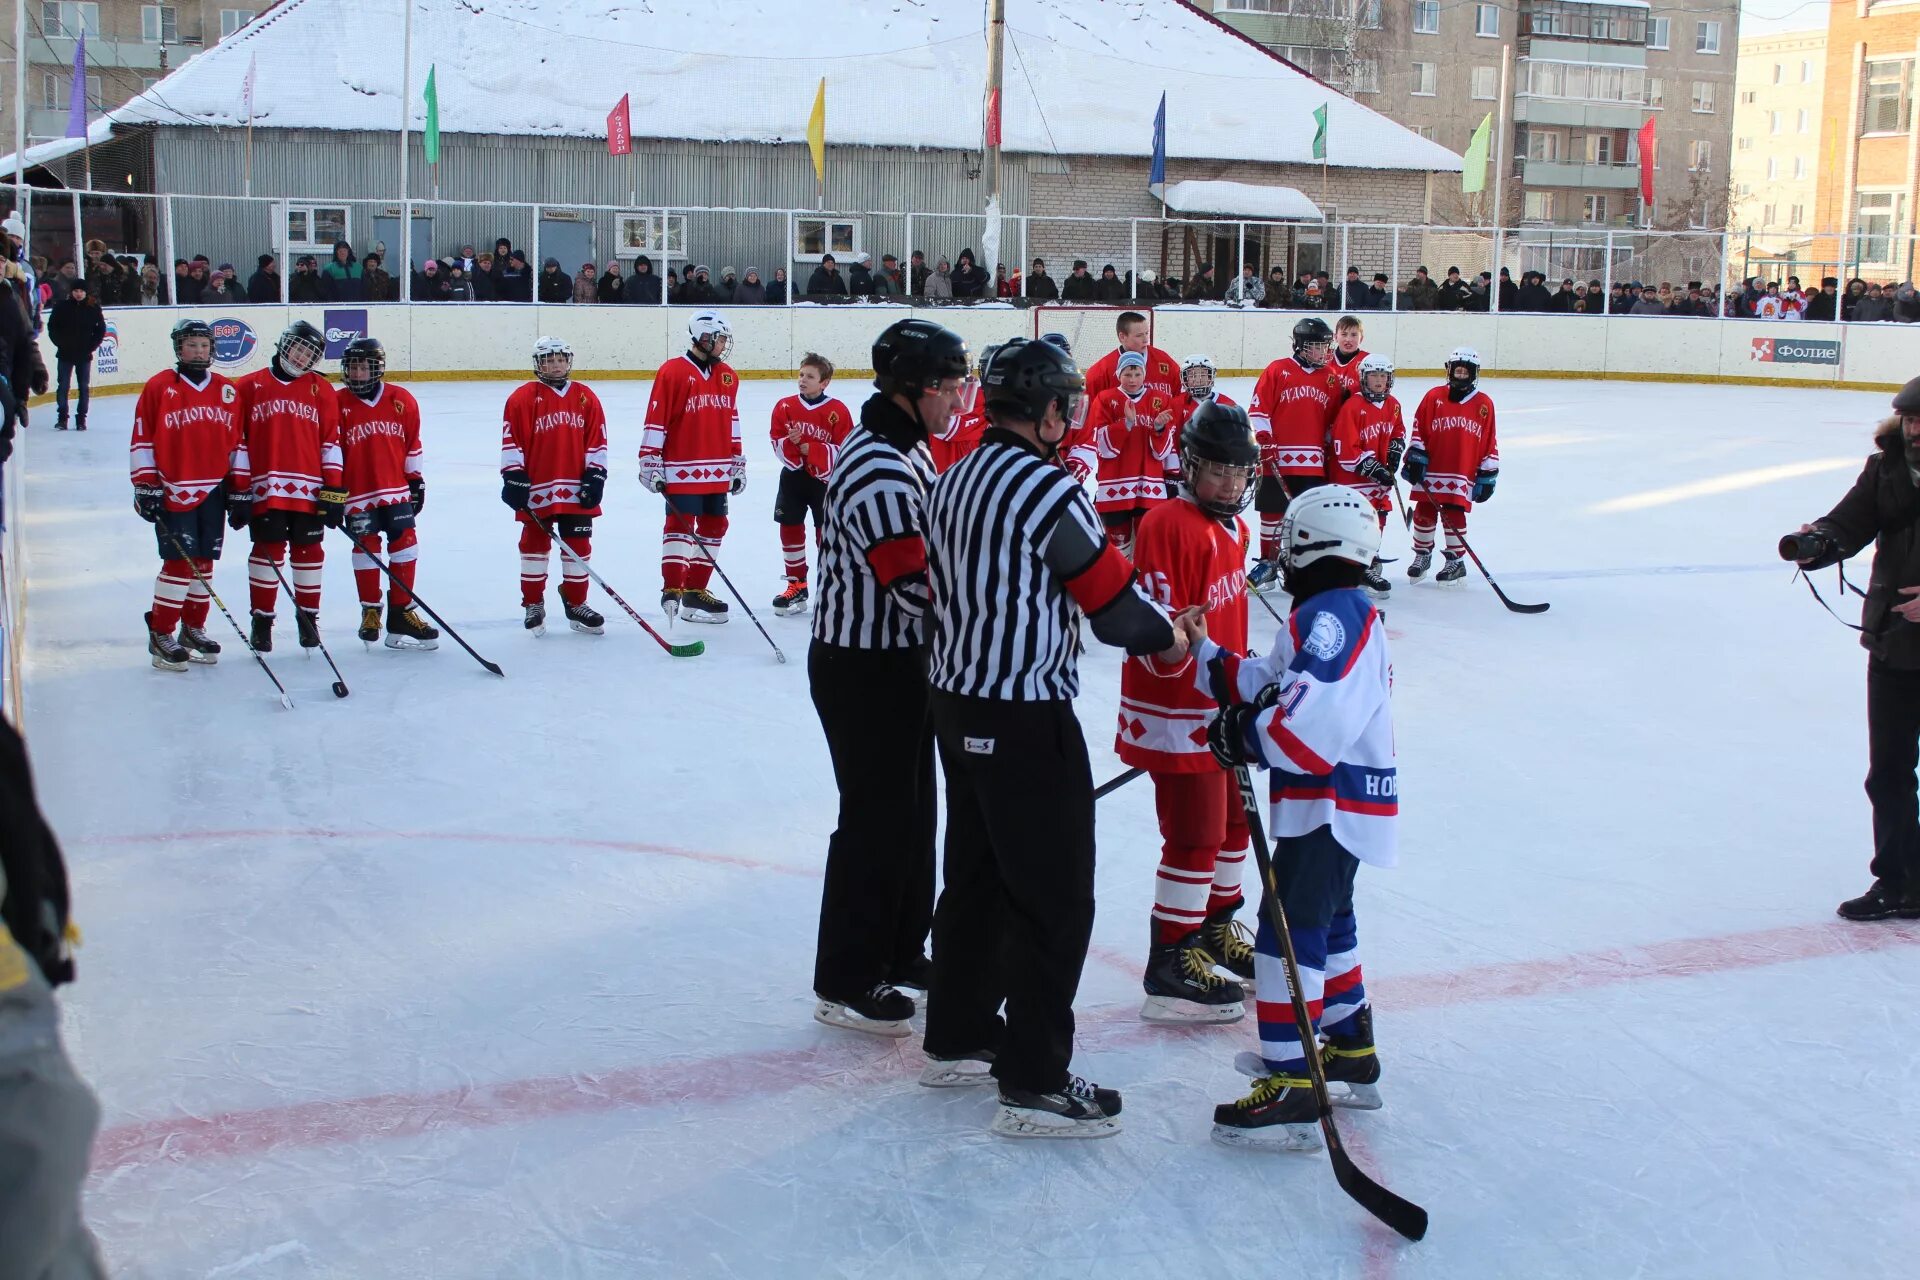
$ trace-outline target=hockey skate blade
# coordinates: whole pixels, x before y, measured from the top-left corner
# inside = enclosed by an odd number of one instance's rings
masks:
[[[189,664],[194,665],[217,665],[219,654],[208,654],[195,650],[189,650]]]
[[[1273,1125],[1251,1130],[1216,1123],[1211,1130],[1212,1140],[1220,1145],[1232,1148],[1264,1152],[1296,1153],[1317,1151],[1323,1146],[1318,1123]]]
[[[1072,1120],[1039,1110],[1009,1107],[1002,1103],[988,1129],[993,1133],[1003,1137],[1023,1139],[1085,1139],[1109,1137],[1121,1131],[1120,1121],[1115,1117],[1102,1117],[1097,1120]]]
[[[913,1033],[908,1021],[888,1021],[863,1018],[838,1002],[818,1000],[813,1015],[815,1020],[825,1025],[888,1038],[905,1038]]]
[[[599,635],[604,633],[604,626],[593,626],[577,621],[569,621],[569,627],[573,630],[584,634]]]
[[[683,608],[679,616],[681,620],[691,623],[711,625],[723,625],[727,623],[730,615],[722,614],[715,614],[699,609]]]
[[[964,1088],[992,1083],[991,1062],[977,1059],[958,1059],[949,1061],[930,1060],[918,1079],[920,1085],[932,1088]]]
[[[1139,1016],[1142,1021],[1165,1025],[1197,1025],[1234,1023],[1242,1020],[1245,1015],[1243,1002],[1215,1005],[1205,1005],[1172,997],[1148,996],[1144,1000]]]
[[[188,661],[174,662],[169,661],[155,654],[150,661],[154,669],[171,672],[183,672],[187,670],[190,664]]]
[[[399,636],[389,633],[384,642],[386,648],[402,651],[433,651],[439,647],[437,640],[426,640]]]

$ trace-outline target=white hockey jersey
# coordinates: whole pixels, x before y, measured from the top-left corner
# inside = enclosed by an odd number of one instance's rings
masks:
[[[1271,835],[1296,838],[1328,825],[1339,844],[1357,859],[1382,868],[1397,864],[1397,775],[1391,711],[1392,669],[1383,617],[1363,590],[1345,589],[1321,593],[1296,606],[1264,657],[1242,658],[1207,640],[1195,668],[1196,687],[1210,694],[1212,661],[1222,658],[1237,698],[1248,702],[1269,685],[1279,684],[1278,702],[1258,716],[1248,732],[1250,749],[1271,771]]]

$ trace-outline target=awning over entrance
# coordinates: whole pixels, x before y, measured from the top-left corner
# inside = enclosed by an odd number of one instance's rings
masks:
[[[1162,200],[1170,213],[1200,214],[1274,221],[1322,222],[1323,213],[1314,202],[1297,189],[1280,186],[1269,186],[1227,181],[1184,181],[1168,186]]]

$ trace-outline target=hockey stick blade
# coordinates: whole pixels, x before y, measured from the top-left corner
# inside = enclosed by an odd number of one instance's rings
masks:
[[[1096,801],[1118,790],[1146,772],[1143,768],[1130,768],[1130,769],[1096,788],[1093,797]]]
[[[371,552],[355,533],[343,528],[343,532],[349,537],[357,552],[379,569],[395,586],[406,588],[412,601],[431,617],[447,635],[453,639],[489,673],[504,679],[505,673],[500,666],[479,654],[464,638],[417,595],[408,584],[402,584],[387,562]]]
[[[697,640],[678,644],[670,642],[650,624],[616,591],[605,581],[591,565],[555,534],[551,526],[536,519],[535,524],[545,532],[564,556],[580,566],[587,576],[594,582],[638,625],[672,657],[695,657],[705,653],[704,641]]]
[[[1420,1241],[1427,1232],[1429,1219],[1427,1211],[1377,1183],[1355,1164],[1335,1135],[1329,1134],[1329,1151],[1337,1183],[1355,1201],[1380,1221],[1409,1240]]]
[[[1525,614],[1544,614],[1550,607],[1549,603],[1526,604],[1517,602],[1510,598],[1488,571],[1478,555],[1464,538],[1460,538],[1461,545],[1467,552],[1502,604],[1510,611]]]
[[[672,657],[694,657],[702,655],[705,651],[704,641],[696,640],[685,643],[671,643],[666,646],[666,650]]]
[[[261,654],[253,646],[250,639],[193,560],[185,554],[185,549],[171,529],[162,524],[157,526],[172,546],[176,557],[187,563],[194,577],[208,594],[278,692],[280,704],[286,709],[294,711],[295,705],[288,691]]]

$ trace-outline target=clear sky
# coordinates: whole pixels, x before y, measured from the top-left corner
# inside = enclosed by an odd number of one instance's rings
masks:
[[[1739,0],[1742,12],[1741,35],[1747,36],[1797,30],[1825,28],[1829,0]]]

